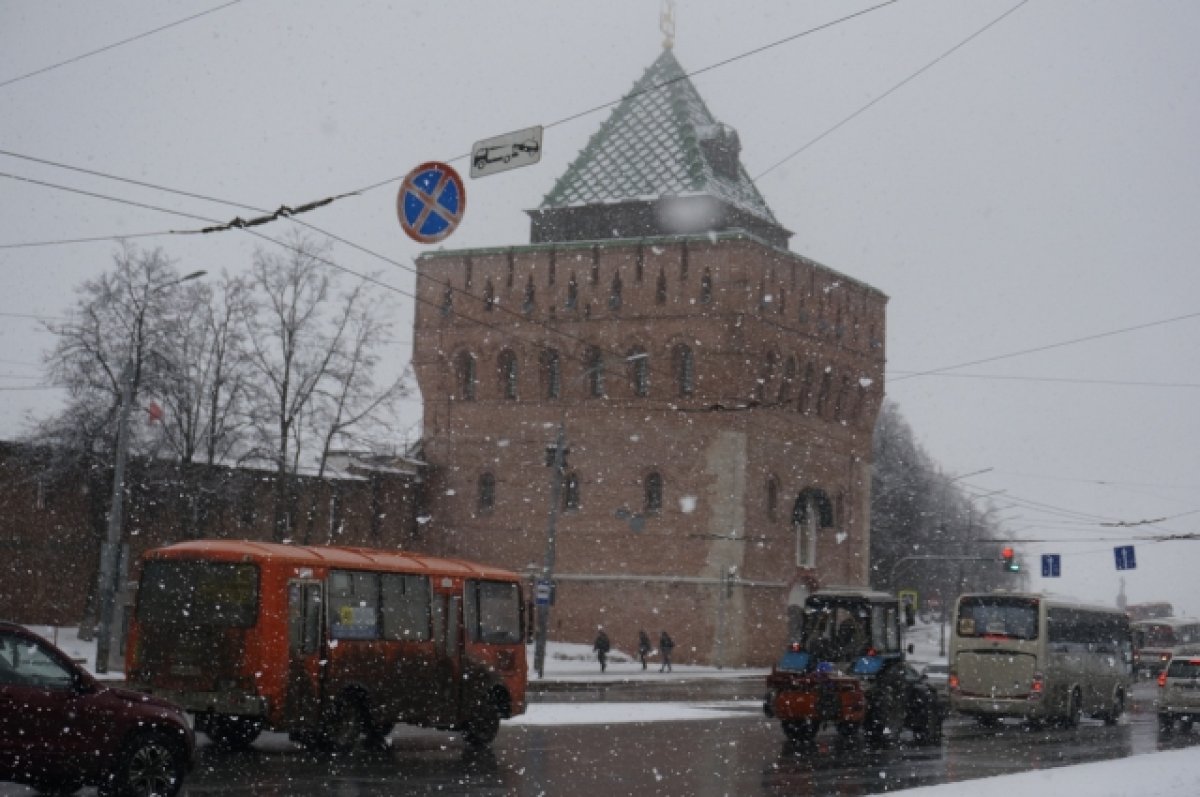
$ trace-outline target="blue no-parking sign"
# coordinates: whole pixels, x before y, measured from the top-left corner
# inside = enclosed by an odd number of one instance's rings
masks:
[[[435,243],[444,239],[454,232],[463,217],[466,205],[466,193],[462,179],[451,166],[439,162],[429,162],[418,165],[405,176],[397,196],[397,211],[400,223],[406,234],[419,243]]]

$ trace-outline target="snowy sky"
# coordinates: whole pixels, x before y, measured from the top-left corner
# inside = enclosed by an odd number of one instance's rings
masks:
[[[840,0],[742,3],[678,0],[676,56],[689,72],[728,61],[693,78],[715,116],[739,130],[744,163],[780,221],[795,232],[791,248],[888,293],[888,391],[947,475],[992,469],[961,483],[990,499],[1017,536],[1057,542],[1021,546],[1031,562],[1043,550],[1062,553],[1064,578],[1032,585],[1112,601],[1119,588],[1111,547],[1139,535],[1194,532],[1200,509],[1200,417],[1191,404],[1200,387],[1195,253],[1200,250],[1200,113],[1199,4],[1187,1],[902,0],[759,52],[760,48],[876,5]],[[528,240],[527,216],[606,116],[606,110],[570,118],[619,99],[661,51],[657,1],[476,3],[114,0],[102,4],[0,0],[0,150],[269,210],[379,185],[304,218],[349,242],[334,249],[346,269],[384,275],[404,329],[411,320],[412,260],[421,250],[402,235],[394,217],[395,179],[421,161],[458,159],[479,139],[538,124],[547,126],[541,164],[468,183],[468,216],[447,247],[520,244]],[[207,222],[11,179],[27,178],[220,221],[254,211],[107,180],[0,153],[0,438],[17,436],[26,412],[53,406],[58,396],[40,386],[40,353],[50,342],[34,318],[61,315],[80,280],[109,268],[114,236],[197,229]],[[1125,576],[1130,601],[1164,599],[1200,615],[1194,577],[1200,556],[1200,541],[1138,545],[1138,569]],[[134,238],[141,247],[161,246],[184,270],[244,271],[262,238],[235,233]],[[91,237],[100,242],[34,247],[11,245]],[[1098,524],[1160,519],[1156,524],[1118,530]],[[412,342],[404,335],[393,365],[406,364]],[[277,238],[283,223],[258,229]]]

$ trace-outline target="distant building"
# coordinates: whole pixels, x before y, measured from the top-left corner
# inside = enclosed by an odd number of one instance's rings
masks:
[[[763,664],[775,658],[786,634],[788,609],[819,585],[868,583],[871,432],[883,395],[886,296],[874,288],[786,249],[790,233],[776,219],[741,164],[738,134],[714,119],[668,48],[620,103],[531,216],[531,243],[525,246],[434,252],[419,258],[413,361],[424,400],[424,460],[430,465],[425,539],[442,553],[484,560],[535,575],[545,562],[554,447],[560,424],[567,444],[562,490],[554,515],[556,548],[551,638],[588,643],[601,623],[619,648],[634,649],[639,629],[667,629],[677,641],[676,658],[730,665]]]

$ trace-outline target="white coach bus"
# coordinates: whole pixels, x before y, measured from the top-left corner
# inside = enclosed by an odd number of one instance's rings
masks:
[[[951,641],[949,686],[952,709],[976,719],[982,725],[995,725],[1004,717],[1019,718],[1035,724],[1051,720],[1073,728],[1086,713],[1113,725],[1124,711],[1132,682],[1132,643],[1128,618],[1118,609],[1043,594],[983,593],[961,595],[956,603]]]

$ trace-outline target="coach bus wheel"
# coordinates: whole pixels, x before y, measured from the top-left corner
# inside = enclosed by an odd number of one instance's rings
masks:
[[[1113,705],[1108,713],[1104,715],[1103,720],[1105,725],[1111,726],[1116,724],[1124,712],[1125,702],[1125,697],[1123,691],[1118,690],[1114,699]]]
[[[1069,704],[1068,713],[1063,717],[1062,722],[1063,726],[1067,728],[1077,728],[1081,722],[1082,714],[1082,698],[1078,688],[1072,692]]]
[[[242,751],[249,747],[261,733],[261,721],[234,716],[217,715],[208,719],[203,729],[217,747],[229,751]]]

